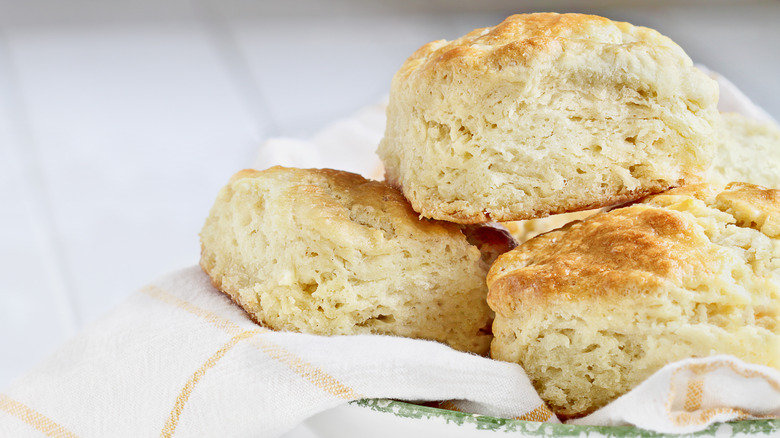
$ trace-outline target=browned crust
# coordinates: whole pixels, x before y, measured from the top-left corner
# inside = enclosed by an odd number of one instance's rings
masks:
[[[597,202],[588,202],[580,200],[570,200],[556,204],[549,204],[547,209],[538,208],[531,210],[517,209],[507,213],[497,212],[489,208],[479,212],[472,213],[462,210],[450,213],[436,205],[432,205],[429,200],[410,199],[413,207],[422,216],[434,219],[452,222],[460,224],[475,224],[489,222],[506,222],[541,218],[556,214],[567,213],[614,206],[636,201],[650,195],[660,193],[666,190],[684,185],[686,180],[680,180],[676,184],[664,185],[653,184],[621,193],[602,196]]]
[[[632,41],[646,41],[655,45],[660,40],[669,41],[659,33],[651,29],[632,25],[628,23],[613,21],[603,17],[584,14],[533,13],[511,15],[494,27],[475,29],[462,37],[452,41],[439,40],[424,45],[410,56],[400,71],[401,75],[409,75],[416,72],[433,75],[464,67],[497,70],[516,65],[525,65],[534,60],[536,54],[544,52],[549,53],[562,52],[564,43],[582,41],[606,44],[616,44],[623,43],[626,35],[630,33]],[[604,39],[599,39],[601,33],[609,35]],[[615,32],[598,32],[609,28]],[[619,34],[620,38],[614,38]]]
[[[258,177],[271,178],[287,178],[292,180],[294,187],[288,190],[286,195],[295,199],[298,194],[304,195],[309,201],[307,206],[301,205],[311,213],[327,214],[329,219],[342,224],[341,229],[347,230],[356,226],[349,214],[349,209],[357,205],[369,207],[387,213],[388,217],[393,218],[393,225],[398,231],[413,235],[423,230],[427,233],[460,233],[455,225],[446,221],[433,221],[421,218],[401,191],[388,182],[369,180],[358,174],[336,169],[303,169],[275,166],[262,171],[248,169],[240,171],[233,176],[230,183],[234,184],[242,179],[249,179]]]
[[[665,278],[680,278],[694,266],[698,267],[701,273],[706,273],[706,265],[695,257],[691,249],[696,243],[695,228],[681,213],[645,205],[635,205],[605,213],[599,214],[582,222],[575,223],[531,240],[531,244],[502,255],[493,266],[487,278],[489,289],[488,302],[495,311],[504,315],[512,314],[521,303],[524,308],[545,302],[550,305],[596,296],[612,296],[621,297],[649,290],[648,286],[659,283]]]
[[[672,190],[646,199],[641,203],[599,214],[535,238],[498,258],[486,278],[489,289],[488,304],[500,315],[513,315],[519,307],[548,306],[595,296],[610,297],[640,296],[661,288],[660,284],[667,281],[682,284],[683,278],[708,275],[718,268],[701,249],[708,241],[694,221],[683,212],[663,207],[669,203],[677,203],[687,198],[700,200],[710,207],[729,213],[738,226],[753,228],[773,238],[772,217],[780,216],[780,191],[744,183],[732,183],[720,192],[708,184],[699,184]]]

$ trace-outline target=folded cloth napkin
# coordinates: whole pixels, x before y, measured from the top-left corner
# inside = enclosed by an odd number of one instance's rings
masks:
[[[539,398],[520,366],[459,352],[436,342],[385,336],[358,336],[324,337],[294,333],[276,332],[258,326],[237,306],[212,286],[208,277],[197,266],[174,273],[140,290],[106,317],[90,327],[0,395],[0,437],[48,436],[59,437],[177,436],[272,437],[284,433],[308,417],[351,400],[385,397],[409,400],[465,400],[467,407],[497,416],[533,420],[557,421]]]
[[[658,371],[631,391],[599,410],[583,418],[570,420],[568,424],[585,425],[634,425],[645,429],[666,433],[679,433],[696,432],[713,423],[747,419],[780,418],[780,371],[772,368],[747,363],[731,356],[721,355],[705,358],[687,359],[670,364]],[[780,436],[780,421],[775,432]]]
[[[212,286],[208,277],[196,266],[172,274],[145,287],[0,394],[0,437],[218,436],[278,436],[313,415],[352,400],[380,397],[419,401],[448,399],[459,410],[533,421],[559,422],[539,398],[520,366],[457,351],[436,342],[385,336],[351,336],[327,337],[272,331],[255,324],[240,308]],[[635,425],[662,432],[683,432],[699,430],[716,421],[777,416],[780,412],[780,372],[722,356],[680,362],[664,368],[636,389],[588,417],[574,421],[578,424]]]
[[[452,400],[448,405],[463,411],[534,421],[558,422],[533,389],[521,367],[459,352],[434,342],[383,336],[324,337],[271,331],[255,324],[244,312],[215,288],[197,266],[174,273],[140,290],[106,317],[83,331],[51,357],[0,393],[0,437],[48,436],[55,437],[158,436],[278,436],[313,415],[352,400],[367,398],[392,398],[417,401]],[[595,425],[634,425],[664,433],[698,431],[717,421],[780,417],[780,371],[746,363],[726,356],[684,360],[667,366],[632,391],[598,411],[572,423]],[[262,169],[276,164],[301,167],[332,167],[354,171],[374,178],[381,176],[381,166],[374,152],[384,126],[384,106],[381,102],[331,126],[309,141],[277,139],[266,142],[255,166]],[[763,114],[723,78],[720,88],[732,110],[755,115]]]

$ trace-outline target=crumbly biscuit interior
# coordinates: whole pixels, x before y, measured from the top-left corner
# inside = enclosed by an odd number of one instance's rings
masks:
[[[761,122],[736,113],[721,113],[716,131],[717,152],[712,166],[708,172],[708,180],[721,184],[725,184],[731,181],[742,181],[777,189],[780,188],[780,134],[780,126],[770,121]]]

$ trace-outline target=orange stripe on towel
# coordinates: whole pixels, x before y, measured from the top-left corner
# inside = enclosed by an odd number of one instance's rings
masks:
[[[543,404],[538,407],[518,417],[515,417],[515,419],[523,421],[545,422],[552,418],[554,414],[546,404]]]
[[[356,400],[364,397],[329,374],[275,343],[266,339],[252,338],[250,343],[273,359],[285,365],[298,375],[310,382],[320,389],[335,397],[350,400]],[[236,336],[244,331],[241,327],[229,320],[178,298],[158,287],[151,285],[142,289],[143,292],[150,296],[200,317],[231,335]],[[271,330],[258,326],[258,331],[265,333],[273,332]]]
[[[229,334],[233,336],[240,334],[245,330],[235,323],[225,318],[187,302],[154,285],[150,285],[141,289],[142,292],[152,297],[168,304],[186,311],[207,321],[213,325],[225,331]],[[258,329],[266,331],[269,329],[258,327]]]
[[[684,405],[684,409],[689,412],[698,410],[701,408],[703,397],[703,385],[704,383],[702,379],[691,379],[688,383]]]
[[[737,375],[747,378],[762,378],[775,389],[780,391],[780,384],[769,376],[758,371],[740,369],[730,362],[724,361],[714,361],[706,364],[689,364],[675,370],[672,375],[670,388],[665,408],[668,416],[673,423],[679,426],[685,426],[693,424],[704,424],[710,422],[715,415],[727,414],[734,420],[739,420],[751,418],[775,418],[775,416],[769,416],[753,415],[748,412],[738,408],[724,407],[718,407],[701,410],[704,393],[704,376],[720,368],[727,368]],[[693,375],[687,384],[683,408],[686,412],[674,412],[672,408],[674,399],[678,389],[675,384],[675,377],[682,372],[689,372]]]
[[[45,435],[49,437],[58,438],[77,438],[77,435],[69,431],[48,417],[38,412],[26,405],[20,402],[15,400],[4,394],[0,394],[0,410],[4,411],[26,423]]]
[[[172,437],[178,424],[178,422],[186,404],[194,388],[208,370],[214,367],[225,355],[229,351],[241,341],[256,335],[262,332],[261,330],[249,330],[241,333],[235,336],[215,353],[193,374],[182,389],[166,422],[161,433],[161,437]]]
[[[293,353],[274,343],[265,339],[256,338],[251,341],[251,343],[272,358],[285,365],[297,374],[310,382],[320,389],[336,397],[349,400],[356,400],[364,397],[319,368],[307,362]]]

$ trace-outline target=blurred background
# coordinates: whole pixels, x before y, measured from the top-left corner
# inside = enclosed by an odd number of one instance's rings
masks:
[[[235,171],[252,165],[263,140],[275,137],[307,138],[330,123],[384,97],[393,74],[407,56],[429,40],[455,38],[477,27],[496,25],[508,14],[535,11],[588,12],[655,28],[680,44],[695,61],[723,74],[775,119],[780,119],[780,7],[779,1],[546,1],[498,0],[376,1],[336,0],[326,1],[152,0],[0,1],[0,389],[140,287],[173,270],[198,263],[198,232],[217,192]]]

